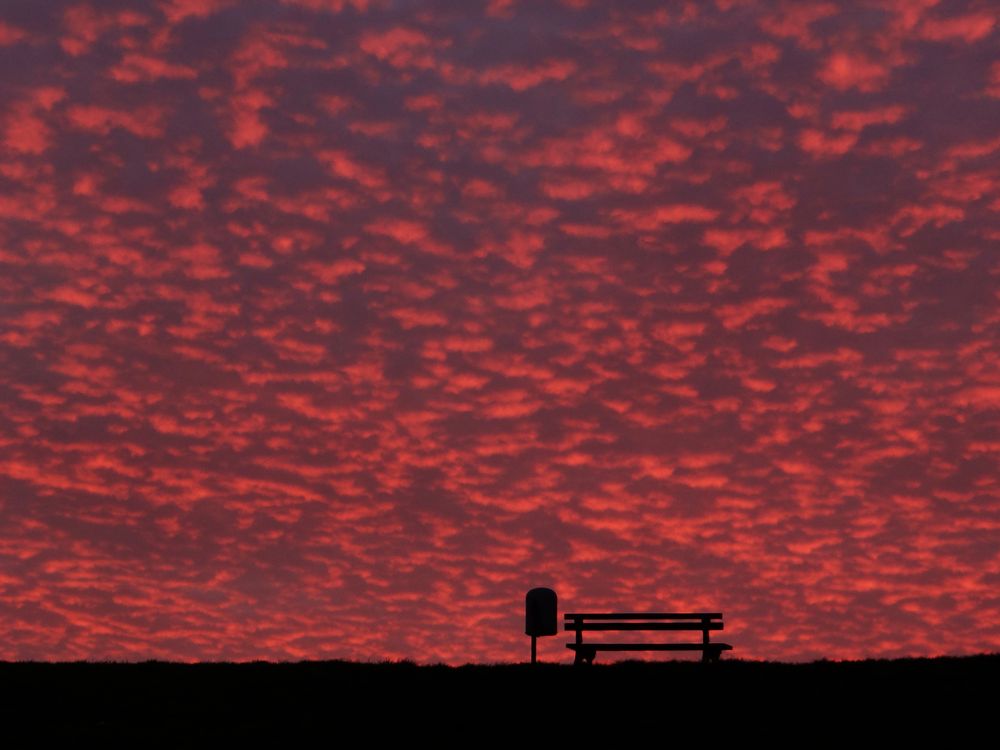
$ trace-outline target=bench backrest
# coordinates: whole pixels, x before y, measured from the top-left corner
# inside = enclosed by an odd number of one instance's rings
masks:
[[[578,635],[583,631],[632,630],[695,631],[704,631],[705,635],[711,630],[723,630],[722,613],[650,613],[568,613],[564,615],[566,631],[575,631]]]

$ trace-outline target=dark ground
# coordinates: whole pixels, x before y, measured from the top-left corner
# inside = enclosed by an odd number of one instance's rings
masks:
[[[988,733],[976,743],[994,747],[1000,719],[1000,653],[973,657],[795,664],[726,660],[711,665],[688,661],[603,664],[580,668],[557,664],[525,665],[416,666],[410,663],[301,662],[297,663],[60,663],[0,662],[0,711],[6,730],[6,747],[35,747],[45,737],[59,736],[77,739],[117,737],[132,746],[164,745],[181,747],[199,741],[279,738],[289,746],[378,745],[441,739],[447,744],[492,744],[505,738],[533,749],[539,741],[623,744],[641,740],[655,745],[732,743],[753,738],[825,746],[828,739],[895,745],[905,737],[944,741],[949,748],[963,735]]]

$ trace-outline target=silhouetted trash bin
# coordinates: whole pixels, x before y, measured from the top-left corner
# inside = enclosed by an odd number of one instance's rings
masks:
[[[532,589],[527,593],[525,600],[526,613],[525,622],[525,633],[531,637],[531,664],[536,663],[536,638],[542,636],[558,635],[557,595],[555,591],[549,588],[540,587]]]

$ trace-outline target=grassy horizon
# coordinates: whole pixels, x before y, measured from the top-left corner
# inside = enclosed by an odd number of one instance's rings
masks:
[[[322,733],[335,740],[360,728],[404,740],[463,730],[465,736],[526,732],[526,716],[543,722],[542,732],[552,737],[590,739],[592,732],[632,733],[647,725],[659,732],[672,721],[679,726],[710,727],[714,736],[739,739],[749,727],[770,727],[769,732],[791,732],[790,716],[824,726],[913,727],[927,721],[963,726],[992,720],[1000,671],[1000,653],[972,655],[793,663],[726,659],[712,665],[688,660],[650,661],[626,660],[576,667],[569,663],[416,664],[413,660],[264,662],[0,662],[0,699],[9,732],[31,735],[33,746],[39,737],[128,738],[136,742],[163,736],[182,744],[192,738],[270,737]]]
[[[449,664],[442,662],[421,662],[409,657],[399,658],[386,657],[363,660],[341,659],[321,659],[277,660],[257,659],[234,661],[181,661],[157,658],[137,660],[113,659],[85,659],[54,661],[32,659],[18,660],[0,660],[0,668],[10,665],[168,665],[191,666],[232,665],[356,665],[372,666],[443,667],[450,668],[531,666],[530,661],[469,662],[461,664]],[[786,661],[725,656],[719,663],[733,663],[761,665],[807,666],[825,664],[899,663],[921,661],[1000,659],[1000,652],[984,652],[970,654],[943,654],[932,656],[872,657],[854,659],[821,658],[808,661]],[[592,666],[607,666],[629,664],[666,665],[692,663],[700,663],[700,656],[695,655],[691,658],[653,659],[632,658],[611,660],[606,655]],[[565,660],[539,659],[538,665],[574,667],[571,653]]]

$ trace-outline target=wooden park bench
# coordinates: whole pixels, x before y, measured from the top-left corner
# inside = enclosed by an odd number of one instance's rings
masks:
[[[565,630],[575,632],[575,642],[566,644],[575,654],[574,664],[592,664],[598,651],[702,651],[702,662],[718,661],[722,651],[733,649],[730,644],[710,642],[709,631],[723,629],[722,613],[569,613],[565,616]],[[583,643],[584,631],[702,631],[702,641],[693,643],[604,642]]]

